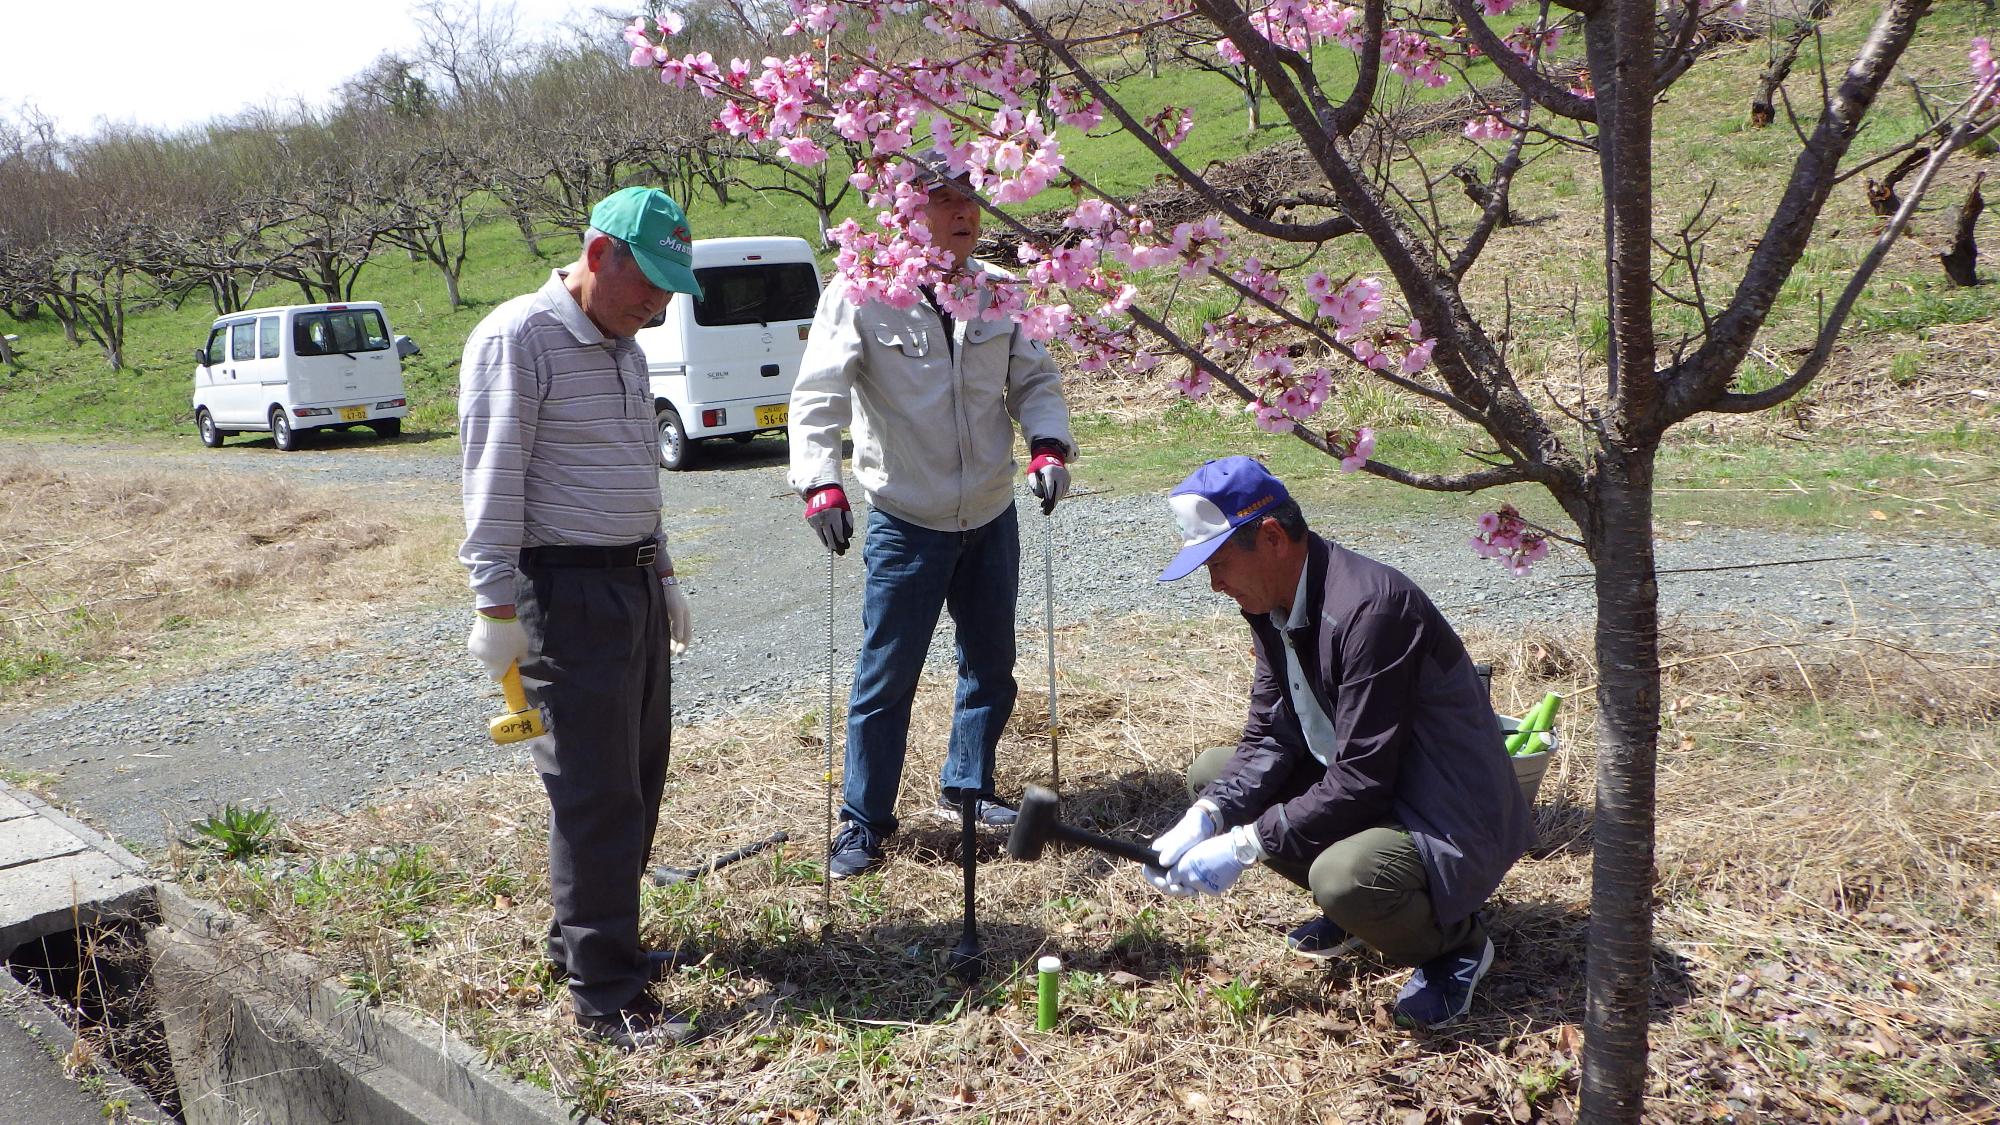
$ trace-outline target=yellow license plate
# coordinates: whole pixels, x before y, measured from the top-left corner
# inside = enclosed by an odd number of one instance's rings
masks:
[[[357,406],[339,408],[339,415],[342,421],[350,422],[366,420],[367,414],[367,407]]]
[[[756,424],[761,427],[774,427],[786,425],[788,414],[788,404],[779,404],[756,407]]]

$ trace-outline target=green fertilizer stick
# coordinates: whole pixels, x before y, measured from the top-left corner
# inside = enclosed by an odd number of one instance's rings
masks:
[[[1506,738],[1506,750],[1511,755],[1521,754],[1536,741],[1533,737],[1535,733],[1552,729],[1553,719],[1562,699],[1561,694],[1550,692],[1523,717],[1517,730]]]
[[[1057,1016],[1058,988],[1058,974],[1061,964],[1060,959],[1053,955],[1044,955],[1037,960],[1037,994],[1038,1003],[1036,1027],[1038,1031],[1050,1031],[1055,1027]]]

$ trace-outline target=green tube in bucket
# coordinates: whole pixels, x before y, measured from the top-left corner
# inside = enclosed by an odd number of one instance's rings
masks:
[[[1535,752],[1545,740],[1533,738],[1535,732],[1552,730],[1554,716],[1562,700],[1562,695],[1551,691],[1523,717],[1516,731],[1506,738],[1506,750],[1511,755]]]
[[[1045,954],[1037,960],[1038,988],[1037,1031],[1051,1031],[1056,1024],[1058,995],[1058,975],[1061,965],[1060,957]]]

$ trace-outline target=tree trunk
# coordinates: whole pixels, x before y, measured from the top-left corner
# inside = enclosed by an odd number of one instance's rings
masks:
[[[541,257],[541,252],[533,220],[526,210],[516,208],[512,213],[523,241],[531,255]]]
[[[1981,186],[1985,174],[1983,170],[1977,175],[1959,212],[1952,246],[1941,258],[1945,274],[1956,286],[1975,286],[1979,283],[1977,273],[1977,248],[1975,240],[1976,225],[1984,206]]]
[[[1596,492],[1597,528],[1591,537],[1597,601],[1595,647],[1599,679],[1596,730],[1598,740],[1597,795],[1592,834],[1593,854],[1581,1119],[1590,1125],[1640,1122],[1646,1078],[1647,1036],[1650,1007],[1655,823],[1655,775],[1659,718],[1658,606],[1652,522],[1653,448],[1641,451],[1607,452],[1600,462]]]
[[[462,304],[458,277],[455,271],[441,263],[439,267],[444,279],[450,309],[454,311],[458,310]]]
[[[1831,0],[1814,0],[1806,18],[1795,24],[1760,76],[1757,88],[1752,98],[1750,115],[1751,123],[1758,128],[1767,126],[1775,120],[1774,96],[1776,92],[1785,82],[1795,62],[1803,40],[1816,32],[1819,23],[1832,13]]]

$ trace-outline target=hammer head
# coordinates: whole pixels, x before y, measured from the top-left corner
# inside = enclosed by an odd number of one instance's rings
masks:
[[[1006,849],[1009,855],[1017,859],[1033,861],[1039,858],[1057,823],[1059,808],[1059,796],[1050,789],[1034,785],[1027,785],[1018,807],[1017,818],[1007,841]]]
[[[508,713],[491,719],[489,723],[489,734],[495,743],[505,745],[533,738],[545,733],[546,728],[540,710],[534,706],[523,710]]]

